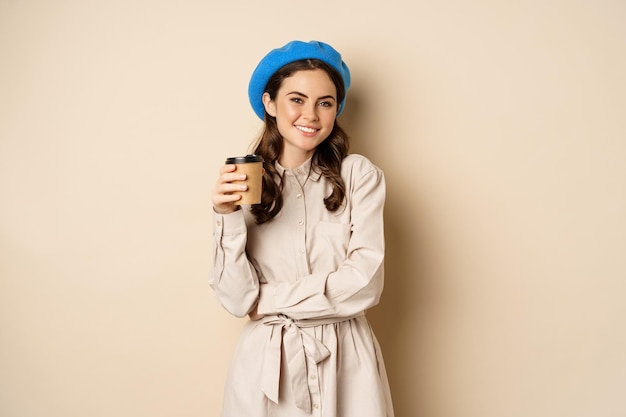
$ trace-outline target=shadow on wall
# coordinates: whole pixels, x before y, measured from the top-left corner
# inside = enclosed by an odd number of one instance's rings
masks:
[[[426,411],[428,376],[422,369],[429,360],[421,353],[420,342],[424,338],[427,315],[425,311],[429,297],[427,286],[428,257],[425,250],[425,237],[420,234],[419,225],[426,221],[415,205],[415,198],[407,198],[400,185],[400,178],[390,169],[385,169],[383,156],[376,149],[377,131],[381,131],[382,127],[373,128],[372,123],[381,123],[367,107],[366,98],[360,101],[359,97],[369,97],[368,93],[355,89],[350,92],[346,109],[339,122],[351,138],[351,153],[363,154],[384,170],[387,184],[387,194],[385,212],[386,253],[385,268],[385,287],[380,304],[368,312],[368,318],[381,345],[389,379],[396,415],[418,417]],[[408,223],[407,216],[411,219]]]
[[[420,344],[424,339],[425,299],[428,295],[425,287],[426,277],[422,275],[419,267],[423,260],[418,239],[411,230],[402,221],[408,213],[415,213],[401,197],[401,194],[392,193],[387,196],[385,220],[386,238],[385,283],[383,295],[380,304],[367,314],[381,345],[389,378],[396,416],[420,416],[427,399],[422,388],[426,373],[421,365],[429,360],[421,353]]]

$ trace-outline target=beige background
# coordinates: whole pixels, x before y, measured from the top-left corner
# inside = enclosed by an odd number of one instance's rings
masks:
[[[353,151],[365,154],[385,170],[388,184],[387,221],[388,257],[386,287],[382,303],[369,314],[384,349],[398,417],[614,417],[626,415],[626,81],[626,3],[616,0],[404,1],[228,2],[192,1],[40,1],[0,0],[0,414],[4,417],[217,416],[227,364],[242,321],[221,310],[207,284],[211,245],[210,191],[223,158],[245,152],[261,126],[247,104],[247,79],[262,54],[293,39],[328,41],[341,51],[353,71],[353,86],[341,122],[353,138]]]

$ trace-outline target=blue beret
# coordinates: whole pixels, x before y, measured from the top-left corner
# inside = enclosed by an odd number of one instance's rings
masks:
[[[316,41],[305,42],[299,41],[291,41],[284,46],[270,51],[259,63],[253,73],[249,84],[248,93],[250,102],[253,109],[259,118],[264,119],[265,110],[262,99],[267,84],[272,75],[285,65],[297,61],[307,59],[318,59],[328,64],[336,70],[342,77],[346,94],[349,88],[351,79],[349,70],[347,66],[342,60],[340,53],[329,45],[322,42]],[[345,102],[345,96],[344,100],[340,103],[338,115],[342,112]]]

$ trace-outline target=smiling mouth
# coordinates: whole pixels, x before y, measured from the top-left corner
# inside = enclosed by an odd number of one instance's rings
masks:
[[[311,127],[299,126],[294,126],[300,131],[306,133],[314,133],[318,131],[318,129],[310,128]]]

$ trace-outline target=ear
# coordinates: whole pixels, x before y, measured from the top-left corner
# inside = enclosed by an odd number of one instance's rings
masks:
[[[265,109],[265,110],[270,116],[275,117],[276,117],[276,107],[274,102],[270,97],[269,93],[265,92],[263,95],[262,99]]]

